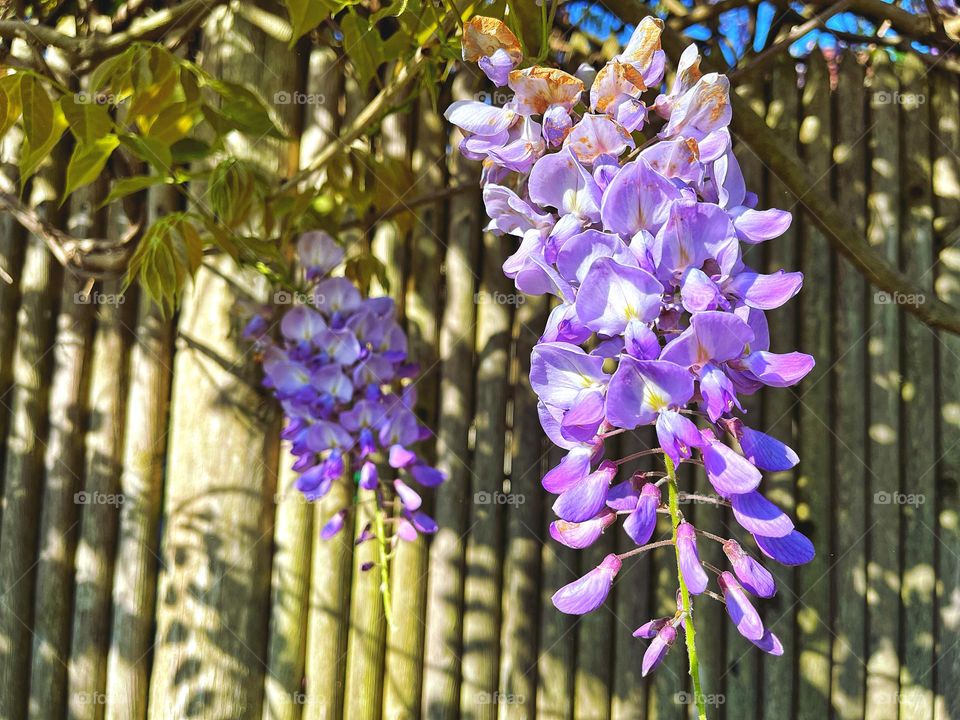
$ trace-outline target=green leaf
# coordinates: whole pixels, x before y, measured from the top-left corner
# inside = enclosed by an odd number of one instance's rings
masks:
[[[193,127],[200,116],[199,106],[184,102],[177,102],[167,107],[160,112],[147,131],[148,136],[160,142],[171,145],[184,137]]]
[[[264,102],[255,92],[240,84],[222,80],[209,78],[207,83],[222,99],[222,104],[216,113],[231,124],[231,128],[260,139],[265,136],[269,136],[281,139],[286,137],[282,130],[278,127]],[[204,115],[210,119],[205,106]]]
[[[165,144],[149,137],[132,134],[125,134],[120,137],[121,143],[139,158],[157,170],[160,174],[165,175],[170,174],[173,162],[170,148]]]
[[[174,143],[170,148],[173,162],[177,164],[184,164],[202,160],[209,156],[212,151],[211,145],[201,140],[193,138],[184,138]]]
[[[89,142],[79,143],[75,146],[67,167],[65,186],[61,202],[77,189],[93,182],[103,171],[104,167],[110,156],[120,143],[119,139],[116,135],[111,134]]]
[[[91,95],[80,95],[64,94],[59,100],[60,106],[69,124],[70,130],[79,143],[91,142],[105,136],[110,133],[113,127],[113,122],[105,107],[93,101]]]
[[[368,21],[352,11],[342,19],[340,26],[344,36],[343,47],[352,62],[361,85],[366,86],[374,76],[378,68],[383,61],[383,42],[378,31],[370,25]]]
[[[27,132],[27,123],[28,105],[24,104],[24,114],[25,137],[21,148],[20,165],[20,177],[21,191],[27,181],[49,157],[52,150],[59,140],[67,126],[67,121],[59,105],[52,105],[42,88],[38,88],[49,105],[45,105],[36,93],[36,88],[27,92],[31,103],[31,134],[37,139],[32,142]],[[48,106],[51,114],[48,118],[45,114]],[[34,113],[39,108],[40,116]]]
[[[44,146],[54,132],[54,106],[41,82],[33,75],[28,74],[23,76],[20,83],[20,95],[23,111],[23,121],[25,140],[34,148],[40,148]]]
[[[22,110],[21,96],[19,86],[22,75],[16,73],[0,77],[0,95],[2,95],[2,111],[0,111],[0,137],[4,136],[20,117]]]
[[[303,36],[328,18],[336,9],[333,4],[320,0],[285,0],[291,22],[292,32],[291,47]]]
[[[148,176],[138,176],[128,177],[117,180],[113,183],[110,191],[106,198],[100,203],[99,207],[104,207],[131,194],[141,191],[154,186],[171,182],[171,178],[161,175],[152,175]]]

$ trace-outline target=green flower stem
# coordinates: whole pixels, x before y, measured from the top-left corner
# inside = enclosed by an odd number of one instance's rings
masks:
[[[381,581],[380,588],[386,622],[390,629],[394,629],[392,614],[392,603],[389,576],[389,561],[383,509],[379,503],[375,503],[374,516],[374,529],[378,550],[378,563]]]
[[[678,527],[680,522],[679,501],[679,496],[674,463],[666,454],[664,458],[668,480],[669,498],[668,505],[672,524],[673,540],[676,549],[677,563],[677,574],[681,597],[682,610],[685,617],[684,624],[690,676],[691,676],[698,714],[698,720],[707,720],[706,712],[699,671],[699,665],[695,643],[695,632],[690,595],[680,567],[679,549],[676,545]]]

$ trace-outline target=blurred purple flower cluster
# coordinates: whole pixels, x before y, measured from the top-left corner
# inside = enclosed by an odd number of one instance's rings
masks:
[[[517,69],[522,59],[519,42],[502,22],[489,18],[474,18],[464,32],[464,59],[474,60],[495,85],[508,85],[515,95],[501,107],[470,100],[453,102],[445,116],[464,132],[460,153],[483,163],[481,182],[491,231],[516,236],[519,246],[503,267],[523,293],[553,295],[558,299],[531,360],[530,382],[538,396],[541,423],[550,440],[568,453],[543,479],[544,489],[557,495],[551,534],[557,541],[575,548],[587,547],[622,515],[624,532],[641,548],[653,538],[658,512],[668,513],[659,489],[664,482],[675,483],[673,468],[683,462],[702,465],[721,506],[728,506],[764,556],[788,566],[812,560],[814,547],[785,514],[758,491],[763,471],[785,471],[799,462],[795,453],[781,442],[742,423],[740,398],[765,386],[784,387],[798,383],[815,365],[809,354],[771,352],[765,311],[781,306],[800,290],[803,275],[796,272],[759,273],[743,262],[742,249],[780,236],[791,225],[788,211],[756,209],[757,197],[748,191],[731,146],[729,84],[725,75],[701,73],[696,45],[686,48],[669,89],[664,86],[665,56],[660,46],[661,22],[650,17],[640,23],[624,50],[597,72],[583,65],[575,75],[540,66]],[[783,653],[779,640],[765,628],[748,595],[771,597],[776,590],[771,574],[733,539],[710,536],[711,541],[721,542],[733,572],[710,567],[730,618],[744,637],[771,654]],[[633,458],[605,459],[604,439],[615,433],[653,425],[668,471],[661,481],[647,481],[665,473],[637,473],[617,484],[618,469]],[[596,569],[558,591],[552,600],[561,611],[580,615],[602,605],[624,560],[635,552],[608,556]],[[695,596],[709,591],[710,578],[699,558],[696,541],[706,538],[675,510],[673,544],[685,588]],[[689,608],[643,625],[635,634],[652,640],[643,665],[644,675],[659,663],[676,638],[676,628],[689,617]]]
[[[401,388],[403,379],[416,377],[418,367],[407,362],[407,337],[395,318],[394,302],[389,298],[364,298],[350,279],[328,275],[343,260],[344,252],[326,232],[314,231],[300,236],[297,253],[308,284],[304,293],[282,293],[291,305],[261,308],[248,324],[243,336],[256,344],[262,359],[265,385],[281,403],[286,420],[281,436],[290,442],[298,476],[295,485],[309,502],[325,497],[335,482],[355,482],[361,489],[374,491],[375,502],[384,510],[393,537],[411,541],[420,533],[434,533],[437,528],[435,521],[420,510],[422,499],[413,486],[399,477],[401,472],[418,487],[435,487],[446,479],[442,472],[425,463],[411,447],[431,434],[419,423],[412,409],[415,399],[413,384]],[[323,538],[333,537],[345,526],[352,505],[336,511],[320,532]],[[391,509],[394,496],[400,500],[400,512],[395,517]],[[360,532],[360,541],[374,537],[371,529]],[[279,320],[279,338],[271,333]],[[388,468],[390,478],[381,477]]]

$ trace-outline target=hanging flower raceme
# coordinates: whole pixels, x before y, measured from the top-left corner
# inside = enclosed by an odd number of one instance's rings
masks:
[[[343,260],[344,252],[326,232],[306,232],[298,241],[298,255],[308,286],[295,295],[281,291],[290,304],[261,308],[248,323],[244,335],[256,344],[264,369],[263,383],[281,403],[286,420],[281,436],[290,442],[297,479],[294,486],[309,502],[325,497],[336,482],[350,482],[371,492],[385,526],[383,541],[409,540],[437,530],[436,522],[422,511],[420,489],[434,487],[446,480],[444,474],[425,463],[413,447],[431,433],[418,422],[412,408],[415,401],[413,387],[403,382],[417,375],[417,367],[407,362],[407,337],[395,318],[394,304],[390,298],[364,298],[350,279],[328,275]],[[330,538],[343,529],[354,506],[338,509],[321,529],[321,537]],[[372,528],[359,532],[360,542],[376,536]],[[393,512],[393,498],[399,499],[399,512]]]
[[[485,164],[481,180],[491,231],[516,237],[516,250],[503,267],[522,292],[555,295],[557,302],[531,358],[530,378],[545,433],[568,454],[542,479],[545,490],[557,495],[552,538],[575,549],[591,545],[622,516],[624,532],[639,546],[634,551],[606,557],[600,566],[556,592],[553,603],[563,612],[582,615],[602,605],[623,562],[633,555],[662,546],[673,547],[679,566],[678,614],[646,623],[636,634],[652,641],[643,661],[644,675],[659,664],[675,640],[678,626],[693,624],[691,595],[721,600],[741,635],[771,654],[783,653],[779,641],[763,624],[749,596],[767,598],[777,592],[772,576],[739,540],[700,532],[684,519],[678,506],[675,467],[684,462],[702,467],[716,494],[706,499],[731,511],[760,554],[784,565],[797,565],[811,561],[815,549],[785,513],[762,494],[762,472],[790,470],[799,460],[787,445],[745,424],[741,398],[764,388],[797,384],[815,365],[809,354],[771,351],[765,311],[781,306],[800,291],[803,278],[798,272],[759,273],[744,262],[741,247],[771,240],[790,227],[791,214],[777,209],[756,210],[757,196],[747,191],[731,145],[729,83],[724,75],[702,73],[696,46],[686,48],[669,91],[661,87],[666,59],[660,45],[661,21],[648,17],[639,24],[625,49],[592,76],[580,67],[576,75],[538,66],[521,68],[512,54],[506,82],[516,95],[500,108],[476,100],[453,103],[445,116],[465,133],[461,151]],[[632,472],[629,458],[609,458],[606,437],[642,426],[652,426],[659,445],[642,454],[663,456],[667,473]],[[478,55],[466,48],[477,33],[491,39],[489,59],[502,47],[512,51],[520,45],[502,22],[476,17],[466,27],[465,59]],[[733,572],[703,565],[697,548],[704,542],[720,542]],[[673,537],[653,542],[658,512],[671,515]],[[522,135],[528,151],[523,164],[509,161],[505,150]],[[627,481],[615,482],[621,466],[632,473]],[[660,498],[666,482],[671,501]]]

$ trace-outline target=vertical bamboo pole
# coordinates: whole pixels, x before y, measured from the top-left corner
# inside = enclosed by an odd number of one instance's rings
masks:
[[[204,266],[184,295],[172,392],[168,477],[164,506],[163,572],[160,581],[156,652],[151,680],[150,716],[205,714],[213,708],[226,717],[252,718],[261,716],[268,624],[270,560],[278,445],[276,411],[265,403],[248,349],[237,344],[240,327],[231,326],[232,311],[240,295],[248,292],[256,301],[265,299],[264,283],[238,272],[228,259],[219,258]],[[224,8],[216,9],[205,24],[204,62],[222,77],[242,81],[265,76],[258,89],[269,98],[278,88],[282,77],[262,60],[271,41]],[[237,152],[275,171],[287,160],[276,144],[261,140],[254,146],[241,141],[234,144]]]
[[[607,720],[610,710],[611,662],[613,655],[611,644],[613,632],[632,632],[632,628],[617,619],[610,606],[606,602],[602,608],[576,619],[577,655],[574,683],[574,717],[586,720]],[[576,552],[580,575],[584,575],[598,565],[606,555],[615,550],[615,537],[613,532],[602,535],[591,547]],[[548,542],[556,542],[549,538]]]
[[[0,717],[22,718],[27,716],[34,589],[41,493],[37,486],[43,476],[49,382],[52,368],[57,289],[61,286],[62,270],[39,238],[32,237],[28,240],[19,281],[21,302],[17,318],[16,344],[12,364],[13,387],[2,399],[3,408],[10,413],[6,444],[0,537],[0,638]],[[55,174],[60,168],[56,162],[52,169],[43,171],[33,179],[31,202],[47,220],[56,224],[62,221],[62,214],[57,211],[59,180]]]
[[[550,507],[556,496],[544,493],[544,514],[541,537],[547,539],[542,542],[539,645],[537,657],[538,679],[536,706],[538,720],[567,720],[573,718],[574,685],[574,671],[576,659],[576,624],[573,617],[559,612],[552,604],[551,597],[559,588],[577,578],[577,556],[575,551],[552,540],[547,532],[550,522],[556,518]],[[547,463],[550,468],[556,466],[564,456],[565,451],[551,446]]]
[[[120,507],[119,530],[112,596],[113,607],[112,638],[107,661],[106,719],[111,720],[126,718],[141,720],[147,715],[149,656],[151,650],[159,551],[158,534],[162,504],[163,460],[165,455],[172,355],[172,324],[148,298],[140,297],[129,363],[129,387],[124,433],[123,464],[119,487],[125,501]],[[153,217],[170,209],[177,200],[170,192],[151,193],[149,199]]]
[[[843,299],[834,306],[836,361],[832,370],[835,393],[834,429],[838,436],[834,474],[836,546],[841,552],[832,571],[836,596],[831,625],[835,637],[832,650],[832,703],[840,718],[855,720],[864,716],[866,607],[865,600],[867,535],[869,531],[866,519],[868,476],[866,461],[866,419],[865,415],[867,329],[865,320],[866,284],[862,274],[843,258],[835,259],[837,297]],[[836,165],[838,201],[860,233],[865,229],[867,127],[863,69],[852,54],[843,58],[835,104],[836,142],[833,149],[833,161]]]
[[[774,575],[779,589],[776,596],[763,604],[764,624],[779,637],[785,649],[782,657],[764,656],[762,660],[762,718],[773,720],[791,716],[797,681],[796,572],[769,561],[766,565]],[[792,59],[786,57],[772,67],[766,123],[778,132],[789,147],[797,147],[799,104],[796,73]],[[800,213],[795,199],[772,172],[768,177],[767,206],[794,210],[793,223],[785,234],[765,244],[767,272],[798,269],[798,252]],[[761,394],[763,430],[796,449],[796,413],[797,401],[794,391],[786,389],[772,389]],[[788,352],[797,348],[797,319],[802,300],[796,299],[786,307],[767,313],[771,347],[774,352]],[[767,496],[794,517],[796,508],[796,471],[790,470],[768,475],[764,480]],[[819,292],[814,288],[807,288],[806,293]],[[801,469],[807,458],[801,457]]]
[[[504,556],[499,690],[506,701],[500,706],[500,720],[530,720],[535,716],[537,687],[537,652],[538,612],[541,547],[544,541],[541,533],[544,492],[540,483],[546,458],[546,446],[536,408],[537,401],[529,383],[530,354],[547,320],[547,297],[526,297],[514,315],[515,373],[513,395],[513,415],[510,493],[519,502],[508,512]]]
[[[391,569],[394,628],[388,628],[385,668],[383,716],[389,720],[408,720],[419,716],[423,666],[423,640],[427,559],[427,539],[421,535],[415,542],[399,544]],[[409,241],[409,258],[404,307],[411,360],[420,366],[420,374],[416,382],[418,416],[429,429],[436,427],[438,368],[439,299],[441,279],[440,236],[443,232],[444,203],[437,203],[418,210]],[[415,176],[412,194],[419,198],[444,187],[446,134],[443,120],[428,104],[428,100],[422,97],[419,103],[412,156],[412,168]],[[432,463],[435,459],[435,448],[426,442],[422,450]],[[430,509],[432,498],[427,497],[424,504]]]
[[[0,217],[0,266],[14,281],[10,283],[0,280],[0,398],[4,398],[3,406],[0,406],[0,442],[5,441],[10,418],[7,408],[9,404],[8,395],[13,383],[13,361],[17,328],[17,312],[20,300],[20,284],[26,244],[26,233],[16,220],[7,213]],[[0,142],[0,189],[12,193],[17,193],[18,175],[15,160],[22,142],[22,134],[16,127],[10,129]],[[3,452],[0,452],[0,468],[3,461]]]
[[[904,315],[901,345],[903,376],[901,395],[901,414],[905,430],[901,437],[904,466],[902,493],[896,500],[900,506],[902,527],[901,644],[904,661],[901,667],[900,715],[933,717],[932,679],[934,616],[934,569],[936,509],[935,505],[937,456],[931,439],[934,435],[934,332],[912,316]],[[931,151],[929,86],[927,68],[915,55],[904,58],[899,100],[904,133],[902,181],[904,185],[904,226],[901,238],[901,257],[906,274],[918,279],[925,291],[932,292],[932,268],[934,264],[930,159]],[[894,304],[924,300],[893,297]]]
[[[618,574],[613,590],[616,616],[623,624],[616,622],[613,633],[614,653],[612,687],[611,720],[643,720],[646,716],[646,683],[641,676],[642,658],[648,641],[632,637],[632,631],[651,618],[649,586],[652,578],[650,556],[646,553],[629,559]],[[649,448],[653,439],[648,427],[619,435],[619,455],[624,456]],[[614,535],[618,552],[626,552],[636,547],[619,522],[607,531]],[[624,480],[636,470],[651,468],[652,464],[648,458],[641,458],[626,465],[627,472],[617,479]]]
[[[829,481],[832,465],[832,432],[829,427],[831,391],[828,371],[832,362],[831,327],[824,319],[830,317],[833,294],[829,243],[807,218],[803,218],[801,228],[801,266],[805,277],[816,283],[816,287],[800,295],[800,350],[814,355],[817,365],[800,386],[799,454],[801,459],[798,482],[797,515],[803,529],[808,531],[817,550],[816,559],[798,570],[799,681],[798,720],[820,720],[829,713],[830,677],[830,556],[833,549],[831,533],[832,495]],[[810,57],[802,96],[803,118],[799,135],[805,163],[821,187],[830,189],[830,90],[828,72],[822,53],[815,51]]]
[[[127,345],[126,328],[129,317],[123,304],[104,302],[96,306],[96,327],[90,363],[90,387],[88,401],[90,423],[85,440],[84,490],[80,495],[80,532],[76,552],[72,640],[68,672],[69,691],[68,713],[71,718],[92,720],[103,717],[105,704],[106,668],[110,637],[110,609],[114,559],[120,508],[125,499],[119,488],[124,423],[125,363]],[[100,298],[119,298],[120,280],[103,282]]]
[[[761,685],[762,653],[738,634],[720,604],[705,598],[696,603],[698,627],[725,627],[722,644],[714,639],[722,637],[720,633],[698,635],[697,641],[704,691],[713,702],[707,709],[725,717],[750,719],[758,716]],[[758,194],[760,208],[770,207],[770,202],[767,196],[763,160],[742,144],[735,148],[747,190]],[[724,537],[733,534],[725,528],[739,528],[728,509],[702,504],[696,506],[696,526]],[[744,422],[750,427],[766,431],[761,396],[754,395],[741,398],[744,409]],[[762,80],[757,80],[754,84],[740,86],[737,90],[761,118],[766,115],[767,107]],[[713,542],[701,542],[701,557],[716,567],[726,568],[729,563],[720,546]],[[743,246],[743,261],[763,273],[764,246]],[[704,473],[699,472],[701,492],[716,496]],[[765,475],[761,489],[766,493],[771,480]],[[757,600],[757,607],[766,612],[767,600]],[[741,532],[736,532],[739,538],[747,537]],[[696,712],[693,704],[690,711]]]
[[[879,720],[895,720],[898,716],[899,668],[898,629],[892,621],[899,614],[900,562],[899,509],[889,500],[899,491],[901,470],[900,437],[902,430],[899,411],[901,382],[900,343],[900,313],[892,303],[876,302],[881,296],[870,287],[868,303],[868,463],[871,470],[868,491],[868,527],[872,527],[867,548],[867,666],[865,716]],[[900,89],[890,61],[882,50],[872,54],[873,83],[870,89],[870,119],[871,125],[867,236],[870,243],[894,263],[899,260],[901,187],[900,130],[897,107],[887,99],[895,96]]]
[[[456,717],[459,709],[461,662],[464,541],[467,528],[466,503],[471,491],[468,436],[473,404],[472,379],[474,371],[476,308],[474,301],[477,277],[475,273],[482,226],[482,207],[475,194],[471,193],[450,200],[449,241],[445,260],[446,294],[440,337],[440,354],[442,365],[438,422],[438,465],[450,478],[437,490],[436,519],[441,528],[431,543],[427,600],[425,653],[426,659],[422,704],[423,717],[433,720]],[[454,156],[451,174],[458,184],[477,183],[475,164]],[[466,75],[454,80],[454,99],[469,97],[474,84]]]
[[[270,613],[262,716],[263,720],[299,720],[303,707],[303,683],[305,663],[313,521],[313,509],[294,486],[297,475],[291,468],[292,463],[289,442],[283,441],[280,448],[274,516],[274,529],[270,587]],[[276,89],[272,98],[274,108],[295,137],[300,134],[303,119],[308,126],[329,115],[327,108],[336,105],[337,95],[316,79],[317,75],[328,72],[332,63],[319,64],[320,52],[305,58],[305,41],[301,40],[292,50],[281,43],[268,43],[264,60],[271,67],[282,68],[275,84]],[[291,172],[308,160],[306,147],[292,143],[288,168]],[[301,78],[302,65],[307,65],[307,78]]]
[[[48,412],[49,431],[44,454],[45,483],[41,505],[32,648],[29,717],[47,718],[61,711],[67,701],[67,662],[69,658],[73,593],[66,590],[73,585],[74,556],[78,533],[80,508],[75,494],[83,488],[83,419],[86,402],[87,374],[92,308],[81,295],[85,281],[65,272],[60,300]],[[82,234],[89,234],[90,228],[75,228]]]
[[[308,541],[312,546],[310,553],[309,588],[305,666],[306,692],[303,696],[303,717],[309,720],[324,720],[341,717],[346,644],[349,617],[350,563],[352,552],[352,537],[344,531],[331,540],[320,539],[320,530],[333,514],[352,501],[352,486],[345,482],[337,482],[326,497],[309,510],[312,515],[312,526]],[[341,116],[339,106],[342,90],[342,67],[338,64],[335,51],[330,48],[316,48],[311,52],[307,85],[309,92],[323,94],[324,102],[310,106],[313,112],[305,126],[301,149],[301,163],[305,164],[313,154],[329,142],[337,142],[335,134],[339,128]],[[281,461],[289,465],[288,456]],[[300,542],[292,536],[290,542]]]
[[[363,572],[364,564],[379,562],[378,547],[374,541],[367,541],[355,549],[351,598],[350,629],[348,639],[346,689],[344,714],[349,717],[373,720],[380,717],[383,701],[382,697],[386,627],[379,566]],[[402,231],[395,222],[385,222],[375,228],[372,245],[372,253],[384,265],[386,285],[375,282],[371,283],[370,296],[390,294],[402,315],[404,288],[403,280],[405,243]],[[393,115],[384,120],[379,140],[380,150],[385,157],[400,161],[406,160],[406,129],[401,116]],[[362,505],[357,514],[355,534],[358,538],[375,523],[373,508],[375,492],[360,490],[359,497]],[[411,188],[393,188],[383,182],[387,202],[402,202]]]
[[[486,720],[495,720],[499,703],[508,704],[508,698],[499,696],[498,689],[502,556],[502,532],[505,520],[503,516],[516,510],[516,506],[502,503],[501,499],[515,500],[520,496],[504,495],[504,462],[509,355],[512,315],[518,298],[523,298],[504,275],[501,267],[504,259],[513,251],[508,246],[512,238],[485,233],[483,240],[482,276],[475,299],[477,306],[475,398],[474,426],[476,437],[473,464],[473,493],[469,499],[469,520],[466,550],[463,629],[463,682],[460,695],[461,716]]]
[[[936,346],[938,361],[939,434],[937,492],[938,525],[937,568],[937,611],[934,655],[935,659],[934,675],[936,679],[934,720],[944,720],[960,716],[960,687],[955,680],[960,674],[960,647],[955,643],[960,631],[960,618],[956,611],[956,598],[960,597],[960,516],[956,493],[960,485],[960,445],[957,441],[960,428],[960,338],[949,333],[940,333]],[[941,300],[960,305],[960,259],[954,241],[960,228],[960,163],[955,150],[960,146],[960,93],[957,78],[945,72],[931,72],[932,93],[933,169],[933,189],[936,206],[935,229],[939,262],[935,288]]]

